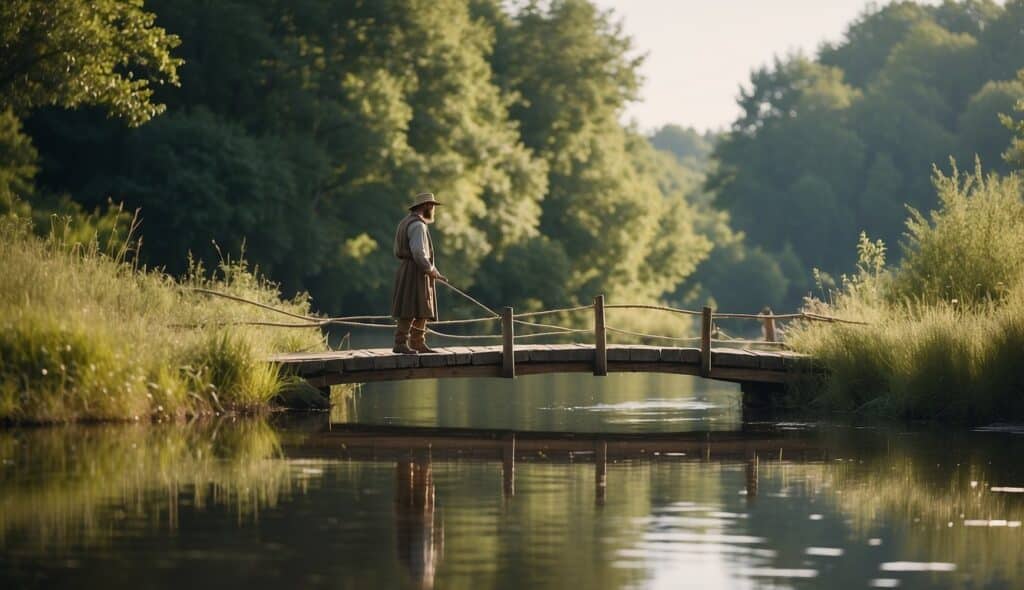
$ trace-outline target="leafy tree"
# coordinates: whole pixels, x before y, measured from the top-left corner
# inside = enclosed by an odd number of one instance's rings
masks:
[[[1024,120],[1017,121],[1007,114],[1001,114],[1000,119],[1004,126],[1008,128],[1014,135],[1009,148],[1003,155],[1004,159],[1009,163],[1019,168],[1024,167]],[[1018,111],[1024,111],[1024,98],[1019,98],[1014,108]],[[1018,75],[1018,82],[1024,83],[1024,69]]]
[[[972,161],[976,155],[994,171],[1005,171],[1001,156],[1012,139],[1012,132],[1002,123],[1000,115],[1012,112],[1017,101],[1024,99],[1024,82],[1017,80],[988,82],[971,97],[965,109],[959,116],[957,127],[958,131],[958,147],[957,152],[959,161]]]
[[[709,132],[702,135],[692,128],[683,128],[677,125],[671,124],[663,126],[650,136],[650,140],[653,146],[658,149],[670,152],[682,163],[690,163],[695,167],[705,166],[709,160],[714,142],[714,136]]]
[[[33,191],[33,179],[37,171],[37,153],[28,137],[22,133],[20,122],[11,111],[0,111],[0,212],[0,216],[12,213],[24,215],[27,213],[25,198]]]
[[[133,125],[144,123],[163,110],[163,106],[152,102],[153,84],[177,84],[177,71],[182,61],[170,54],[180,40],[154,24],[154,15],[142,9],[142,0],[8,0],[0,4],[0,110],[11,109],[20,117],[36,107],[51,105],[73,108],[82,105],[99,105]]]
[[[1003,6],[988,0],[972,0],[929,5],[897,1],[881,8],[870,8],[849,26],[842,41],[824,46],[815,60],[798,56],[775,60],[773,67],[756,70],[738,98],[741,114],[716,146],[706,189],[714,195],[714,205],[730,210],[733,221],[752,245],[780,255],[791,244],[793,258],[837,275],[853,262],[838,244],[852,242],[857,230],[864,229],[892,244],[899,240],[905,204],[923,210],[935,204],[935,193],[927,174],[934,164],[947,162],[950,156],[971,160],[976,154],[994,162],[1011,138],[997,122],[1021,96],[1020,82],[1006,81],[1024,66],[1019,32],[1024,21],[1024,1],[1012,0]],[[795,283],[803,272],[788,264],[787,278]]]

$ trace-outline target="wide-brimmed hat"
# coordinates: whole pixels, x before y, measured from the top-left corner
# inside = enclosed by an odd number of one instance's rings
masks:
[[[425,193],[420,193],[415,196],[413,204],[408,207],[410,210],[424,204],[431,203],[435,205],[441,205],[441,203],[436,200],[434,194],[427,192],[423,192]]]

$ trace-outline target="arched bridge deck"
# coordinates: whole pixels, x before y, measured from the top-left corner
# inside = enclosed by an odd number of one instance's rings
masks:
[[[754,350],[742,348],[710,348],[710,364],[703,363],[704,352],[699,348],[663,347],[639,345],[607,345],[599,356],[599,346],[584,344],[553,344],[549,345],[515,345],[513,373],[509,375],[503,346],[435,347],[436,353],[413,355],[394,354],[390,349],[371,349],[277,355],[271,359],[286,371],[299,375],[316,387],[350,383],[428,378],[495,377],[557,373],[651,372],[703,376],[708,378],[745,384],[783,384],[809,368],[808,357],[782,350]]]

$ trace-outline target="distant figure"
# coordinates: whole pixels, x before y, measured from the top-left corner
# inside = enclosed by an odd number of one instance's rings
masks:
[[[398,224],[394,245],[394,255],[401,261],[396,273],[393,293],[392,316],[398,321],[393,352],[404,354],[428,353],[435,352],[426,345],[426,321],[437,319],[437,309],[435,280],[447,280],[434,265],[434,252],[427,225],[433,223],[435,218],[435,207],[441,205],[431,193],[419,193],[415,198],[408,215]]]

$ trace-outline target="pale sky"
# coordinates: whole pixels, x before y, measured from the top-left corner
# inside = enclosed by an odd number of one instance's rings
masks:
[[[635,120],[644,132],[670,122],[702,130],[726,128],[739,112],[735,102],[741,84],[747,84],[751,70],[771,62],[773,56],[801,50],[812,56],[823,41],[840,41],[847,25],[871,3],[867,0],[594,0],[600,8],[612,8],[638,51],[648,53],[642,71],[645,80],[639,102],[628,106],[626,120]]]

